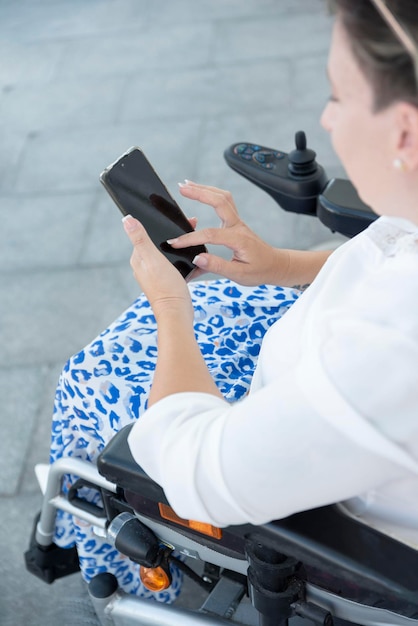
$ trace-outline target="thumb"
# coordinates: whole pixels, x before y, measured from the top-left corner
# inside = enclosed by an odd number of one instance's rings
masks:
[[[215,255],[207,253],[201,253],[192,260],[195,266],[205,272],[210,272],[228,278],[232,280],[236,280],[240,274],[241,267],[235,263],[224,259]]]
[[[135,246],[138,244],[142,244],[148,240],[149,240],[148,234],[143,226],[139,221],[128,214],[122,218],[123,227],[131,242]]]

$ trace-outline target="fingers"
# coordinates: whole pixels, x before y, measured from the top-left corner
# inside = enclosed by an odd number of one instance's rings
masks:
[[[215,245],[223,245],[235,251],[240,244],[240,239],[235,232],[225,228],[206,228],[188,233],[167,241],[173,248],[178,249],[184,248],[192,246],[212,244]]]
[[[184,196],[190,199],[196,200],[213,207],[225,227],[229,227],[235,225],[239,220],[239,216],[231,193],[214,187],[203,185],[187,181],[183,184],[179,184],[180,193]]]

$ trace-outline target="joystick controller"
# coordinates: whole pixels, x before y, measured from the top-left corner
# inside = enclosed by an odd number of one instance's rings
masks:
[[[325,171],[316,161],[316,153],[307,147],[306,134],[302,131],[298,131],[295,136],[295,149],[288,154],[284,152],[256,144],[243,142],[234,144],[225,150],[224,157],[229,166],[235,171],[268,193],[284,210],[306,214],[316,215],[318,197],[327,184],[327,177]]]
[[[306,134],[302,131],[298,131],[295,136],[295,149],[288,153],[251,143],[240,142],[227,148],[224,153],[225,160],[231,168],[265,191],[285,210],[301,214],[316,215],[320,221],[334,232],[338,232],[348,237],[352,237],[360,232],[376,219],[377,215],[360,199],[352,183],[348,180],[336,178],[328,181],[324,169],[316,162],[316,153],[307,147]]]

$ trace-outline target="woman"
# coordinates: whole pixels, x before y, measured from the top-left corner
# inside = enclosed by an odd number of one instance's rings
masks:
[[[221,526],[249,522],[259,524],[309,508],[342,501],[349,510],[408,542],[417,543],[417,532],[409,528],[418,515],[412,490],[417,491],[418,450],[416,365],[418,361],[418,136],[418,102],[417,65],[418,17],[412,0],[356,2],[352,0],[335,0],[336,15],[328,66],[332,94],[321,119],[337,153],[363,200],[381,216],[370,228],[332,253],[275,250],[256,237],[240,219],[230,193],[187,181],[181,188],[183,196],[211,205],[222,220],[223,228],[199,230],[169,242],[174,247],[211,243],[228,246],[234,254],[229,262],[205,253],[194,260],[199,272],[212,271],[245,287],[228,282],[187,284],[152,244],[142,226],[131,217],[124,218],[124,227],[134,247],[130,265],[148,300],[140,299],[105,333],[66,365],[57,393],[52,458],[71,453],[93,459],[115,429],[132,419],[136,420],[128,441],[135,459],[163,488],[177,514]],[[106,568],[114,572],[126,590],[142,593],[131,565],[76,522],[75,535],[85,578]],[[57,542],[70,543],[73,529],[65,519],[57,524]],[[302,295],[288,287],[312,282]]]

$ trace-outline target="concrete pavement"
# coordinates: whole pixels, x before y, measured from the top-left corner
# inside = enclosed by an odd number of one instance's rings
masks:
[[[312,218],[284,213],[268,196],[230,170],[222,159],[223,150],[234,141],[247,140],[290,151],[295,131],[303,128],[329,176],[342,175],[325,132],[319,126],[319,116],[329,92],[325,74],[330,25],[322,0],[58,0],[0,0],[0,425],[0,509],[2,553],[0,564],[0,623],[4,626],[44,626],[92,623],[78,575],[48,587],[24,571],[23,556],[40,498],[33,471],[34,463],[47,461],[52,404],[57,376],[66,359],[89,341],[129,305],[138,292],[129,267],[130,246],[121,228],[119,213],[97,180],[101,170],[132,144],[141,146],[171,191],[180,200],[176,182],[187,178],[232,190],[243,218],[264,238],[279,246],[306,248],[331,239],[329,231]],[[197,215],[201,226],[216,224],[208,207],[196,207],[181,199],[181,204],[189,215]]]

